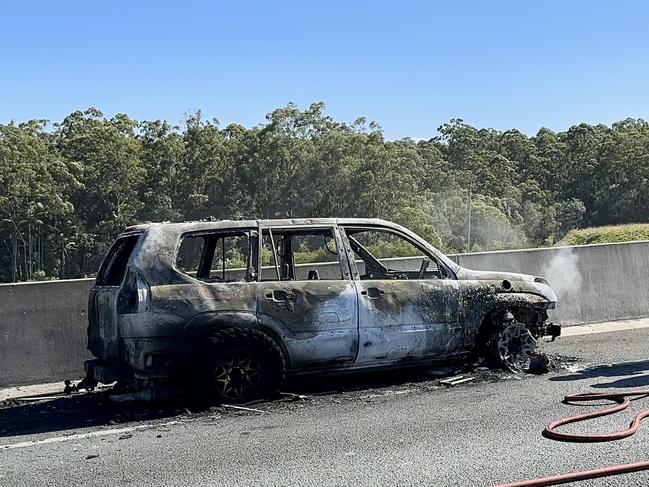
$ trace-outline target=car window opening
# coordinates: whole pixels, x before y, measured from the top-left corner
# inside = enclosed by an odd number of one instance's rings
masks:
[[[450,277],[449,271],[430,254],[408,239],[398,234],[382,229],[354,228],[346,228],[345,230],[349,243],[354,255],[359,274],[360,280],[375,279],[393,279],[397,280],[430,279],[446,279]]]
[[[131,235],[117,239],[111,248],[99,271],[96,282],[100,286],[119,286],[124,278],[128,261],[140,235]]]
[[[269,229],[263,231],[261,251],[261,281],[309,281],[331,279],[339,280],[343,278],[338,249],[333,231],[333,229],[313,229],[303,230]]]
[[[176,258],[176,267],[186,274],[206,282],[218,282],[222,283],[255,281],[256,275],[251,260],[251,240],[248,232],[213,232],[215,233],[189,235],[183,236]]]

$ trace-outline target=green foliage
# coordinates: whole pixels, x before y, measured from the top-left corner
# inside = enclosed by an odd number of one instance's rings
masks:
[[[560,243],[564,245],[579,245],[603,243],[608,243],[625,242],[641,240],[649,240],[649,224],[626,224],[624,225],[618,225],[576,229],[570,230]]]
[[[407,226],[444,251],[454,252],[552,245],[578,227],[649,221],[647,186],[649,179],[649,123],[639,119],[626,119],[610,126],[578,124],[559,134],[543,128],[533,138],[514,130],[477,129],[456,118],[439,127],[437,136],[419,142],[409,139],[386,141],[379,125],[360,117],[351,124],[339,122],[326,115],[323,102],[301,110],[293,103],[269,113],[265,123],[250,129],[233,123],[222,129],[217,119],[205,120],[200,111],[188,115],[178,128],[164,121],[136,121],[121,113],[109,119],[95,108],[70,113],[60,124],[38,120],[0,126],[0,281],[93,275],[114,237],[126,226],[141,221],[179,221],[213,216],[218,218],[381,217]],[[298,261],[326,261],[331,257],[322,249],[304,248],[297,253]],[[410,251],[373,242],[377,255],[394,255]],[[227,255],[228,265],[245,265],[242,255]],[[270,256],[263,250],[263,263],[270,264]]]
[[[231,249],[227,251],[225,262],[225,269],[245,269],[247,264],[246,255],[237,249]],[[216,269],[221,269],[223,266],[223,260],[220,258],[216,258],[212,266]]]
[[[378,259],[397,257],[411,257],[421,255],[421,252],[403,240],[391,241],[393,242],[383,241],[377,242],[366,247],[371,254]]]
[[[303,249],[295,252],[294,256],[296,264],[311,263],[324,262],[328,262],[337,261],[337,256],[333,256],[323,248],[319,248],[311,250]]]

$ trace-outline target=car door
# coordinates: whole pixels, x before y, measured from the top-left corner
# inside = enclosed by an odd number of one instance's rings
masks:
[[[140,237],[140,233],[122,234],[114,243],[101,266],[95,284],[89,292],[88,313],[89,322],[88,327],[88,347],[97,357],[107,360],[114,360],[118,358],[118,349],[119,337],[117,307],[117,300],[126,272],[127,265],[132,252]]]
[[[282,339],[288,352],[290,364],[292,369],[338,367],[353,363],[358,351],[358,322],[357,295],[339,235],[333,226],[313,228],[288,226],[261,228],[260,262],[257,313],[260,324],[273,329]]]
[[[343,238],[349,254],[353,257],[350,262],[357,290],[359,311],[359,353],[355,365],[371,365],[428,358],[441,359],[453,354],[460,348],[464,338],[460,313],[461,300],[458,283],[450,271],[421,245],[409,237],[394,230],[382,227],[365,227],[343,226]]]

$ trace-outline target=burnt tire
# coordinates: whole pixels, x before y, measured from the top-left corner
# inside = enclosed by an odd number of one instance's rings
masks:
[[[266,397],[278,391],[285,379],[286,365],[284,354],[278,345],[270,336],[259,330],[235,327],[230,327],[218,331],[207,338],[195,350],[187,371],[186,386],[188,399],[192,406],[199,409],[222,403],[231,404],[239,404]]]
[[[512,372],[529,372],[533,357],[536,355],[536,341],[526,326],[522,323],[513,323],[506,326],[501,330],[493,335],[490,341],[489,348],[489,353],[491,361],[503,368]]]

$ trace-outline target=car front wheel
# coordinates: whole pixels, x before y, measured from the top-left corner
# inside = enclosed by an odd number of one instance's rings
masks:
[[[527,327],[522,323],[511,323],[493,336],[491,342],[491,355],[495,359],[505,368],[514,372],[525,372],[529,371],[531,362],[535,354],[537,343]]]

